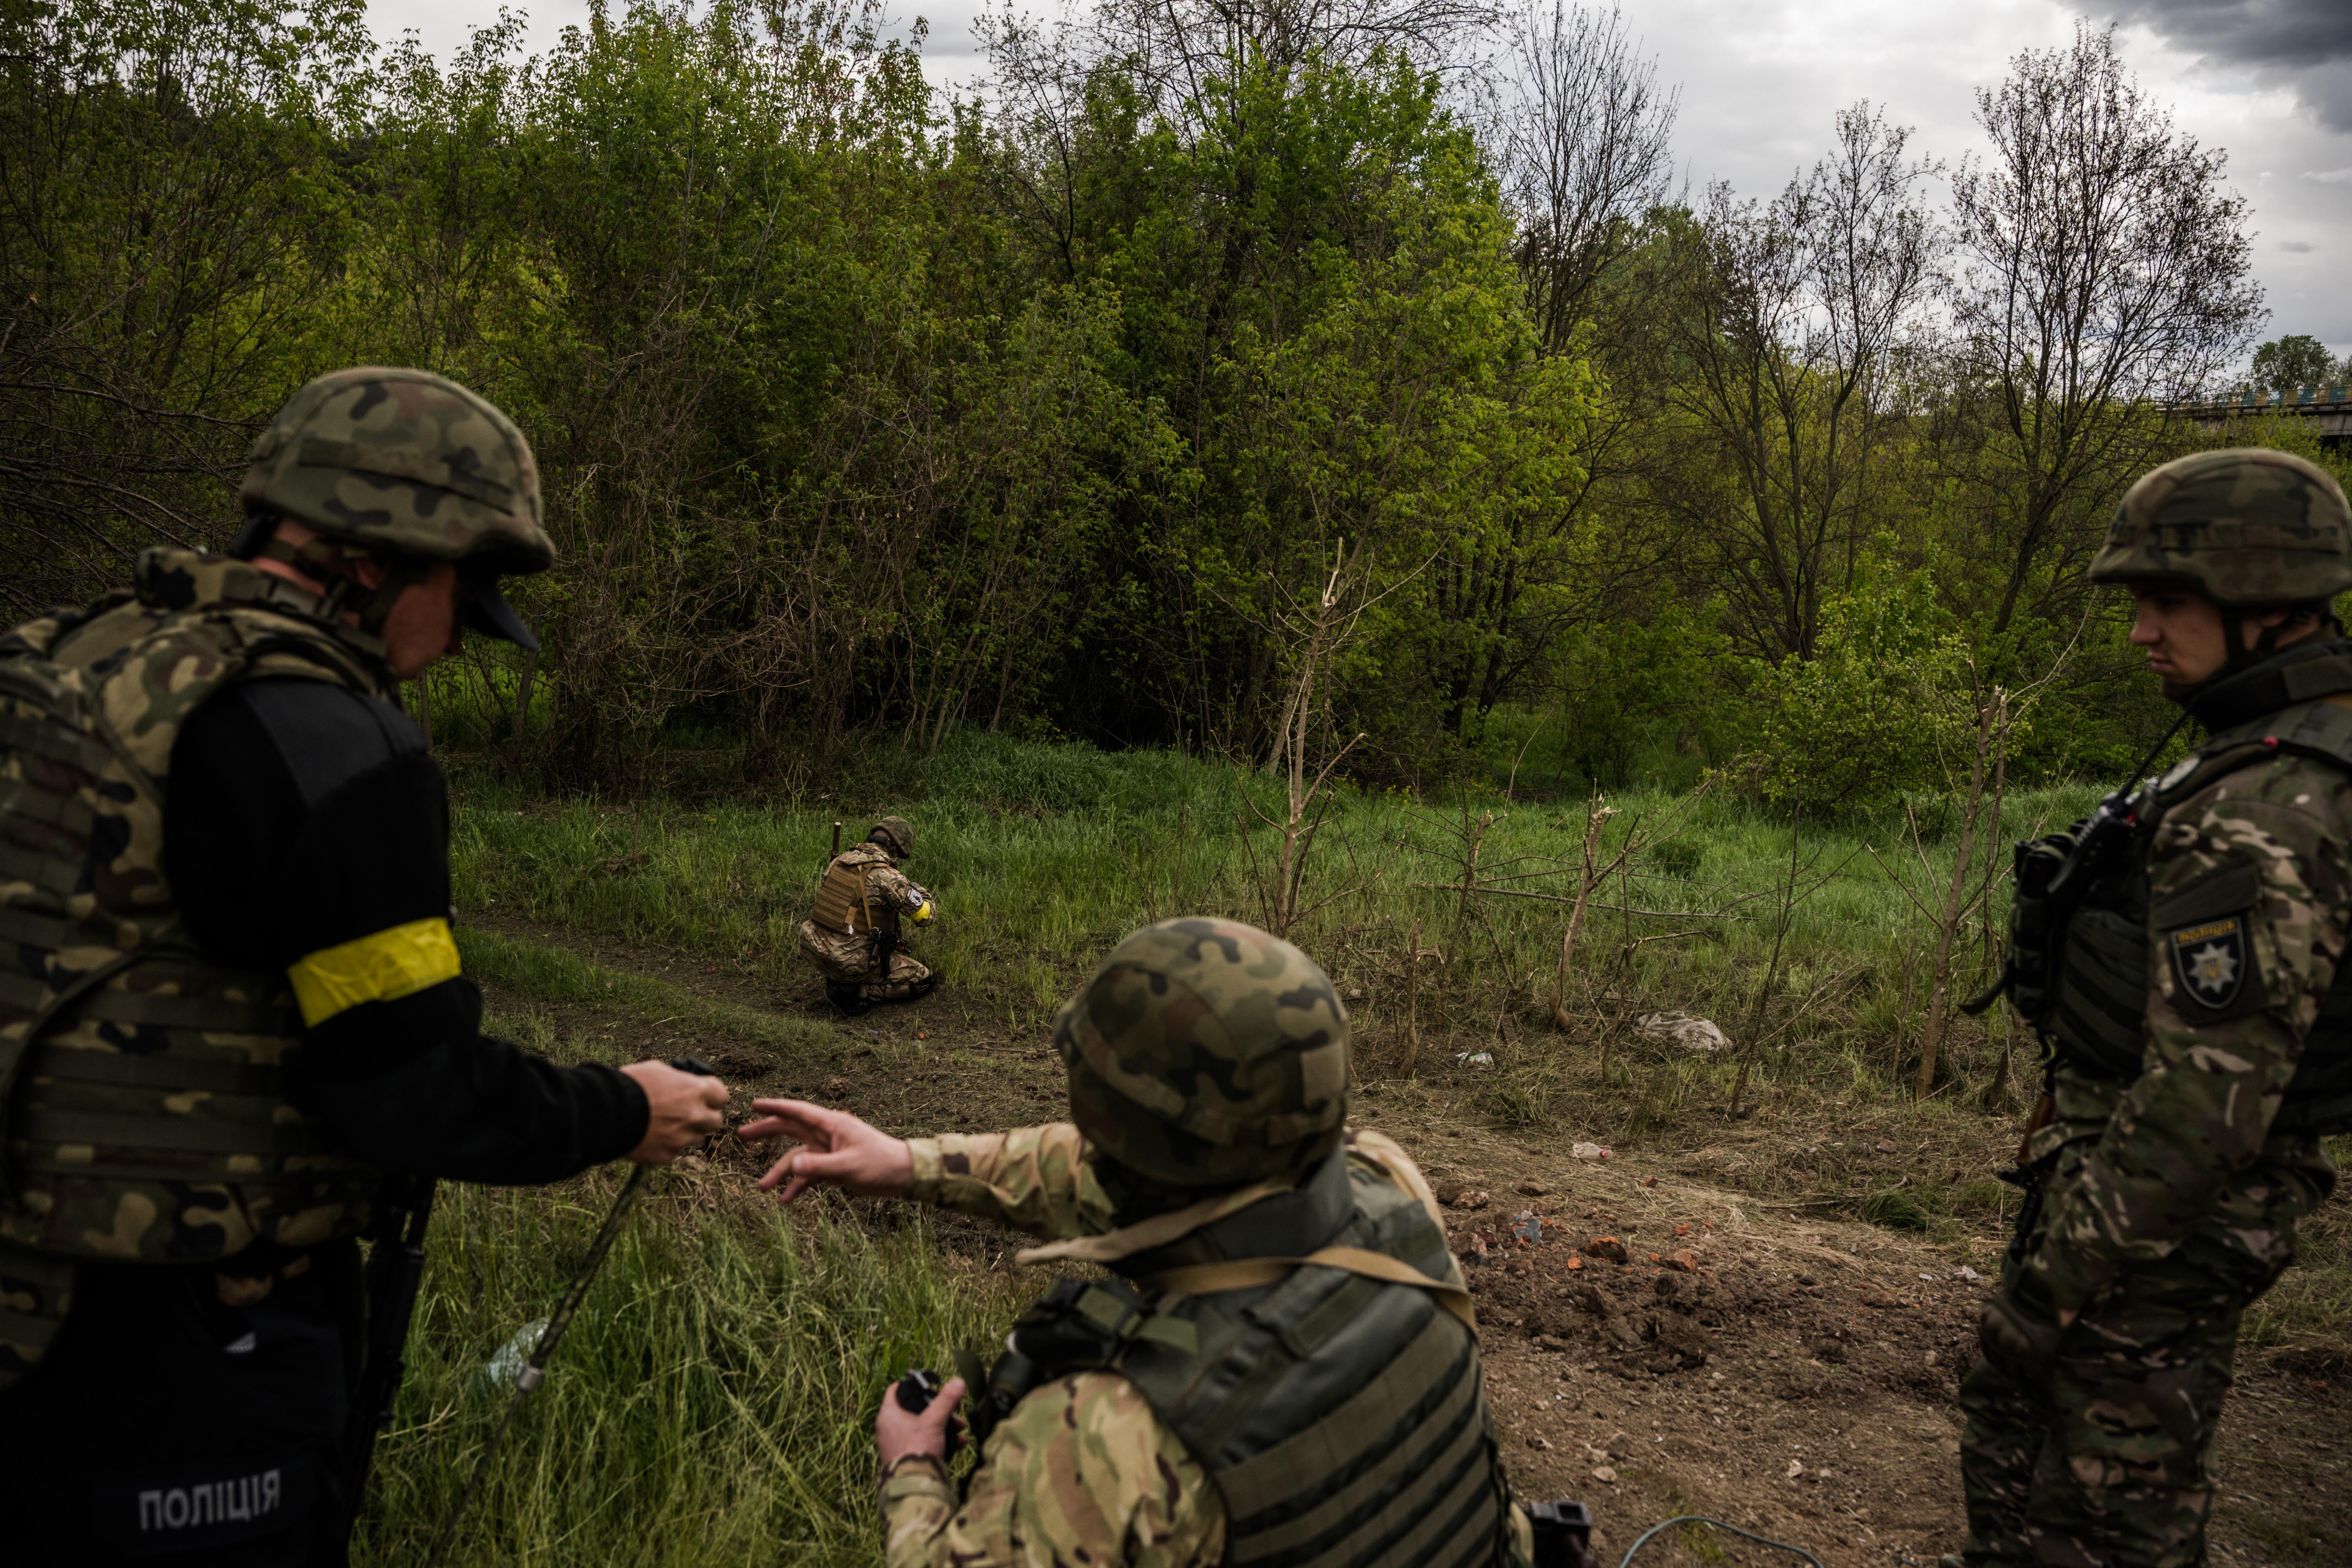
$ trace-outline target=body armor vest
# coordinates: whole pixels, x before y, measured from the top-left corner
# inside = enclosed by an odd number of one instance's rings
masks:
[[[2260,882],[2249,874],[2235,890],[2221,882],[2181,895],[2199,903],[2195,910],[2151,907],[2147,850],[2165,813],[2229,773],[2285,754],[2309,758],[2352,773],[2352,706],[2306,699],[2220,730],[2162,779],[2144,789],[2134,804],[2137,827],[2129,848],[2089,889],[2068,921],[2049,985],[2047,1026],[2059,1063],[2096,1081],[2129,1082],[2141,1075],[2151,931],[2252,908]],[[2283,1132],[2326,1132],[2352,1129],[2352,963],[2342,963],[2325,994],[2273,1126]],[[2334,643],[2334,658],[2298,658],[2287,669],[2302,678],[2285,695],[2352,689],[2352,647]]]
[[[172,748],[188,718],[232,681],[261,675],[316,678],[381,697],[388,689],[378,642],[317,616],[318,598],[240,562],[170,549],[142,554],[133,591],[19,627],[0,643],[0,1107],[7,1137],[0,1173],[0,1241],[57,1258],[176,1264],[220,1259],[258,1240],[304,1247],[362,1229],[378,1174],[335,1150],[326,1126],[290,1103],[279,1073],[304,1027],[286,973],[235,972],[206,958],[184,930],[163,868],[163,825]]]
[[[1109,1370],[1129,1379],[1210,1475],[1222,1496],[1227,1521],[1225,1563],[1268,1568],[1465,1568],[1509,1562],[1508,1491],[1498,1462],[1475,1334],[1429,1290],[1332,1268],[1303,1267],[1260,1289],[1151,1298],[1126,1280],[1062,1280],[1019,1320],[982,1399],[982,1426],[1032,1388],[1078,1369]],[[1335,1153],[1302,1188],[1255,1204],[1171,1247],[1118,1265],[1130,1278],[1205,1260],[1297,1257],[1334,1246],[1381,1253],[1441,1281],[1452,1271],[1444,1235],[1415,1197],[1341,1153]]]
[[[887,854],[877,846],[860,845],[832,859],[819,886],[812,919],[819,927],[844,934],[866,936],[879,932],[895,937],[898,931],[898,910],[890,900],[875,895],[866,883],[871,871],[891,865]]]

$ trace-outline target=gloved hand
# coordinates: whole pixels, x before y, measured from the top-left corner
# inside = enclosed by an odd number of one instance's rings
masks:
[[[2066,1331],[2034,1277],[2021,1270],[2012,1273],[2001,1291],[1987,1302],[1979,1325],[1979,1344],[1985,1358],[2021,1386],[2036,1387],[2048,1376]]]

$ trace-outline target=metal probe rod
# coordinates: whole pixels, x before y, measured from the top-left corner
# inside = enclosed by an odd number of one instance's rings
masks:
[[[507,1433],[527,1396],[541,1385],[549,1362],[582,1305],[620,1228],[642,1190],[649,1166],[639,1164],[633,1166],[562,1300],[517,1374],[508,1405],[425,1561],[428,1568],[439,1568]],[[703,1076],[716,1076],[715,1070],[698,1058],[687,1057],[671,1059],[672,1067]]]

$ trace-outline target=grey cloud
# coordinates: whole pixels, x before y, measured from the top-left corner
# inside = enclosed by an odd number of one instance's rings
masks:
[[[2352,131],[2352,4],[2345,0],[2087,0],[2084,9],[2122,23],[2143,25],[2176,47],[2200,55],[2207,64],[2251,67],[2263,76],[2291,84],[2301,102],[2331,130]]]
[[[2303,241],[2282,241],[2278,247],[2282,251],[2293,254],[2310,254],[2317,248],[2313,243]]]
[[[2299,176],[2303,181],[2322,185],[2330,185],[2352,184],[2352,167],[2322,171],[2305,171]]]
[[[2102,8],[2117,21],[2144,24],[2180,47],[2236,63],[2301,68],[2323,61],[2352,58],[2352,7],[2338,0],[2109,0]]]

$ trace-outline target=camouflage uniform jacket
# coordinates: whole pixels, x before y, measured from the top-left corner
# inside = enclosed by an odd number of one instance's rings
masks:
[[[958,1568],[1050,1568],[1079,1563],[1119,1563],[1139,1568],[1188,1568],[1222,1561],[1227,1531],[1223,1503],[1205,1470],[1126,1378],[1087,1371],[1034,1389],[998,1425],[960,1509],[940,1463],[926,1455],[903,1458],[882,1480],[881,1497],[889,1565],[954,1564]],[[999,1133],[911,1141],[915,1197],[1056,1239],[1102,1236],[1117,1227],[1113,1201],[1097,1180],[1084,1136],[1072,1124],[1060,1123]],[[1350,1131],[1350,1158],[1435,1207],[1409,1157],[1381,1133]],[[1236,1207],[1255,1193],[1234,1194]]]
[[[2325,995],[2336,981],[2352,912],[2352,776],[2328,763],[2285,753],[2229,773],[2166,807],[2145,853],[2149,919],[2144,1047],[2139,1077],[2122,1083],[2063,1067],[2054,1075],[2054,1120],[2033,1136],[2029,1157],[2059,1156],[2042,1244],[2026,1262],[2058,1308],[2083,1310],[2131,1268],[2166,1258],[2185,1231],[2225,1205],[2231,1179],[2259,1164],[2309,1168],[2325,1182],[2333,1178],[2315,1136],[2273,1126]],[[2200,903],[2232,903],[2243,910],[2242,937],[2212,942],[2192,934],[2218,928]],[[2292,1237],[2239,1236],[2247,1249],[2269,1254],[2292,1246]],[[2216,885],[2234,875],[2246,890],[2215,900]],[[2199,991],[2221,996],[2220,1006],[2205,1006]],[[2185,926],[2166,907],[2194,911]]]

